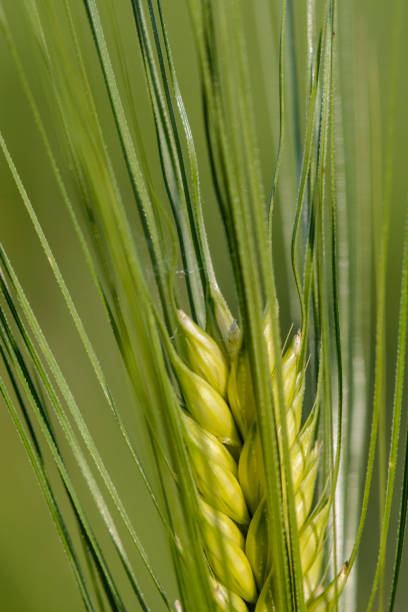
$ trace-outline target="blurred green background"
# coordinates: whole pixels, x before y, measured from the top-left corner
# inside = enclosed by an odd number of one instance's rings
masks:
[[[130,462],[101,394],[3,158],[0,159],[0,238],[18,274],[88,422],[130,512],[139,526],[147,550],[166,585],[172,590],[173,580],[164,535],[135,472],[122,468]],[[354,3],[350,0],[339,3],[338,44],[339,81],[337,87],[344,123],[344,160],[350,185],[345,186],[351,210],[354,205],[361,224],[356,229],[359,262],[371,273],[372,245],[364,243],[365,229],[381,200],[376,190],[378,168],[385,167],[381,152],[370,147],[370,134],[377,133],[376,147],[384,140],[390,116],[388,98],[393,32],[391,22],[393,1],[377,0]],[[81,611],[81,602],[49,514],[26,457],[4,405],[0,405],[0,476],[2,497],[0,505],[0,609],[6,612]],[[121,363],[104,313],[85,266],[78,245],[55,184],[41,142],[5,42],[0,35],[0,126],[98,353],[125,420],[142,454],[149,460],[141,419],[133,408]],[[211,186],[206,155],[196,57],[187,8],[184,0],[165,0],[163,4],[178,74],[196,139],[209,232],[222,289],[232,302],[234,298],[229,270],[225,263],[225,244]],[[279,28],[279,1],[270,13],[264,0],[246,3],[249,52],[262,167],[268,189],[276,150],[278,100],[277,92],[277,55]],[[395,123],[391,246],[387,296],[388,302],[387,337],[390,396],[394,361],[403,219],[406,203],[407,82],[404,61],[399,64],[398,90],[393,116]],[[133,93],[144,142],[153,169],[158,166],[155,136],[128,1],[115,3],[124,46],[129,51]],[[36,44],[20,2],[3,1],[25,65],[58,154],[59,139],[53,127],[55,115],[48,105],[45,74],[40,74]],[[304,126],[306,68],[307,64],[304,3],[295,2],[293,20],[299,88],[288,97],[288,140],[293,137],[292,111],[297,106]],[[376,556],[378,527],[374,500],[363,544],[360,601],[365,603]],[[280,291],[283,336],[293,321],[298,324],[298,312],[291,310],[289,295],[292,288],[283,256],[275,262]],[[110,148],[115,152],[118,148],[99,71],[94,68],[91,73]],[[97,64],[80,2],[71,1],[78,20],[89,67]],[[293,211],[293,193],[280,193],[280,208],[290,216]],[[397,609],[402,612],[407,609],[405,587],[403,579]],[[366,346],[368,370],[372,374],[372,346]],[[408,38],[404,37],[399,56],[407,58]],[[164,193],[158,169],[153,172],[160,194]],[[375,166],[376,152],[380,157],[380,164]],[[130,216],[136,220],[135,211],[130,207]],[[123,180],[123,168],[118,164],[119,174]],[[403,576],[408,570],[406,554]],[[407,15],[402,22],[406,32]],[[288,77],[288,89],[294,85]]]

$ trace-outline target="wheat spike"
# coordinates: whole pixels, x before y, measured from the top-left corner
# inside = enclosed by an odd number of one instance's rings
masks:
[[[201,527],[215,601],[220,610],[247,611],[247,603],[254,604],[256,612],[274,611],[274,563],[267,545],[267,510],[264,496],[265,484],[261,442],[256,420],[256,409],[248,353],[239,349],[229,361],[215,341],[180,310],[179,320],[184,335],[189,363],[189,367],[178,362],[175,367],[187,410],[182,412],[186,442],[199,495]],[[316,419],[315,409],[301,428],[302,407],[304,391],[304,373],[299,368],[300,335],[298,333],[283,357],[282,369],[287,428],[304,585],[305,600],[309,611],[322,609],[323,604],[329,609],[335,595],[342,587],[342,574],[324,592],[320,587],[326,526],[330,509],[328,502],[323,503],[310,514],[319,462],[319,449],[317,445],[312,448]],[[275,402],[278,398],[269,325],[266,317],[264,333],[269,359],[272,386]],[[281,445],[281,425],[278,420],[278,438]]]

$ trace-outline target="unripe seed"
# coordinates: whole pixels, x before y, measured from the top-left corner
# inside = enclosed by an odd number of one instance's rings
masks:
[[[241,343],[242,337],[241,332],[238,325],[236,320],[234,319],[228,329],[226,342],[228,354],[232,360],[236,355],[239,350]]]
[[[298,376],[298,342],[294,341],[285,354],[282,361],[282,374],[284,398],[286,406],[290,406],[295,393]],[[275,401],[278,401],[278,391],[276,381],[274,381],[274,393]]]
[[[263,335],[265,340],[269,364],[269,369],[271,376],[275,366],[275,359],[273,341],[271,322],[271,317],[269,309],[266,314],[264,320]]]
[[[207,457],[201,450],[193,446],[190,450],[190,454],[193,470],[198,488],[204,498],[212,507],[223,512],[232,519],[241,525],[245,525],[249,523],[249,516],[242,489],[237,479],[231,471],[225,469],[216,463],[209,465]]]
[[[268,571],[271,569],[271,561],[269,551],[267,526],[266,503],[264,498],[259,505],[252,519],[249,527],[246,541],[245,550],[252,567],[257,585],[260,589],[265,582]]]
[[[211,579],[211,584],[215,601],[218,612],[248,612],[248,608],[242,598],[235,594],[229,591],[222,585],[214,579]]]
[[[202,518],[215,533],[218,533],[219,537],[225,537],[229,539],[242,549],[244,549],[244,536],[234,521],[233,521],[224,513],[216,510],[206,503],[200,495],[199,498],[199,504]]]
[[[178,319],[183,330],[187,348],[189,361],[193,371],[203,378],[221,395],[225,398],[227,385],[228,369],[227,362],[219,346],[210,336],[194,323],[190,317],[180,309],[178,312]]]
[[[313,598],[307,602],[307,612],[330,612],[335,609],[338,598],[344,587],[347,577],[347,568],[348,564],[346,563],[339,574],[324,591],[324,592]]]
[[[212,529],[207,529],[204,529],[204,541],[207,555],[211,566],[216,576],[223,584],[227,584],[232,592],[243,598],[245,601],[252,602],[256,600],[256,587],[251,567],[247,557],[242,549],[234,542],[228,538],[220,539],[216,532]]]
[[[328,519],[330,506],[327,501],[306,523],[302,529],[299,536],[300,544],[300,549],[303,573],[307,573],[315,561],[322,547],[322,542],[324,538],[325,529]]]
[[[302,430],[295,441],[290,451],[291,459],[292,481],[295,492],[298,487],[304,475],[307,468],[311,444],[313,440],[315,425],[314,420],[306,422]]]
[[[207,432],[183,411],[182,416],[186,431],[186,440],[189,447],[193,446],[201,451],[207,457],[207,461],[211,463],[215,462],[226,470],[231,471],[236,477],[237,473],[237,465],[233,457],[221,442],[213,435]]]
[[[313,498],[315,483],[317,475],[318,461],[318,450],[316,447],[312,452],[309,462],[306,475],[301,482],[296,492],[295,499],[296,516],[298,529],[302,527],[310,510]]]
[[[254,421],[256,413],[255,402],[251,373],[248,354],[245,350],[241,350],[232,361],[228,384],[228,400],[236,422],[243,438],[245,438],[251,425]]]
[[[293,444],[299,430],[301,421],[304,390],[303,381],[303,373],[298,372],[298,360],[300,348],[300,336],[298,335],[284,355],[282,362],[282,371],[283,395],[285,403],[286,415],[286,427],[289,447]],[[275,406],[278,406],[279,399],[278,386],[275,373],[272,374],[272,384]],[[281,429],[280,416],[280,411],[276,410],[276,417],[279,431]]]
[[[242,449],[239,461],[239,479],[245,495],[249,507],[252,513],[254,512],[265,491],[265,479],[263,467],[263,462],[261,442],[256,423],[255,422],[249,431]],[[305,470],[309,454],[310,445],[314,434],[314,421],[305,423],[305,427],[292,445],[291,452],[292,477],[294,488],[296,489],[301,480]],[[288,436],[291,440],[297,433],[298,424],[293,417],[293,413],[288,411]]]
[[[274,600],[274,575],[272,570],[268,576],[267,580],[266,580],[258,599],[256,607],[254,612],[277,612]]]
[[[241,452],[238,466],[239,480],[244,492],[245,497],[252,514],[254,513],[264,493],[265,487],[265,478],[263,464],[262,450],[259,436],[257,432],[257,426],[255,422],[249,431]]]
[[[305,599],[307,600],[312,597],[315,593],[318,586],[321,573],[324,555],[324,550],[322,546],[316,556],[315,560],[308,570],[303,574],[304,589]]]
[[[295,406],[291,406],[287,408],[286,419],[286,429],[289,449],[293,445],[299,430],[301,418],[302,401]],[[280,435],[280,440],[282,437],[282,429],[279,423],[278,431]],[[298,410],[295,408],[301,408]]]
[[[291,413],[295,425],[296,435],[300,428],[302,415],[302,410],[304,395],[304,378],[303,374],[299,374],[297,379],[296,388],[296,392],[294,397],[288,409],[288,413]],[[288,434],[288,441],[290,446],[292,445],[293,441],[291,441]],[[287,418],[287,423],[289,420],[289,415]]]
[[[174,365],[186,402],[189,411],[202,427],[215,436],[225,444],[232,446],[240,446],[240,439],[230,409],[220,394],[200,376],[190,370],[180,362],[178,360]]]

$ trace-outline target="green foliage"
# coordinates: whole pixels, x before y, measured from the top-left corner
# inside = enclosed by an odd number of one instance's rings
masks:
[[[292,1],[246,3],[239,0],[189,0],[185,3],[135,0],[119,4],[109,0],[25,0],[16,6],[0,2],[0,27],[42,143],[46,174],[59,191],[54,205],[61,219],[67,214],[105,315],[102,325],[116,345],[131,400],[116,399],[110,375],[87,328],[26,181],[8,140],[0,131],[0,144],[6,164],[64,301],[102,397],[128,455],[120,470],[138,478],[163,532],[159,534],[171,560],[167,573],[160,572],[108,463],[109,439],[98,440],[88,421],[87,409],[77,397],[3,246],[0,251],[0,391],[46,501],[86,609],[200,610],[245,610],[241,596],[263,610],[297,610],[362,609],[357,597],[358,557],[370,511],[369,498],[375,492],[379,500],[378,559],[367,604],[384,610],[390,582],[390,610],[395,606],[408,508],[408,437],[402,435],[408,311],[408,236],[403,249],[395,382],[389,449],[387,445],[387,278],[393,193],[393,151],[403,2],[396,0],[393,10],[394,30],[388,98],[390,120],[383,153],[376,103],[362,109],[347,89],[344,23],[349,3],[307,1],[305,8]],[[189,15],[190,34],[194,37],[202,119],[196,129],[186,84],[181,84],[170,26],[174,6]],[[370,113],[371,124],[363,143],[374,152],[365,167],[378,183],[368,187],[358,155],[358,117]],[[264,155],[258,111],[269,107],[274,139]],[[282,336],[294,322],[302,329],[283,356]],[[222,250],[212,241],[212,215],[222,218]],[[405,444],[401,500],[397,495],[400,444]],[[36,64],[29,67],[21,43],[21,33]],[[357,236],[363,219],[369,243],[361,245]],[[401,512],[396,535],[391,528],[394,507]],[[373,202],[372,223],[366,213],[367,192]],[[129,421],[129,404],[138,417],[138,429]],[[259,483],[253,474],[254,461],[263,468]],[[395,550],[394,568],[387,572],[387,556]],[[369,385],[371,351],[374,355],[373,386]],[[266,100],[261,106],[256,95],[262,85]],[[150,129],[144,125],[142,107],[149,112]],[[373,329],[363,320],[368,311]]]

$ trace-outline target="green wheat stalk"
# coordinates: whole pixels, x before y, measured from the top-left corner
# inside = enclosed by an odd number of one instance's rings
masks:
[[[208,170],[193,135],[166,26],[171,6],[156,0],[130,0],[120,7],[112,0],[25,0],[15,9],[37,58],[36,77],[43,82],[49,116],[39,100],[15,35],[11,3],[0,2],[0,26],[48,158],[50,177],[59,189],[59,204],[67,211],[130,383],[132,404],[141,416],[147,451],[142,451],[124,417],[125,408],[110,389],[109,375],[99,358],[43,227],[7,139],[0,133],[0,148],[62,295],[103,396],[129,455],[123,470],[139,477],[160,526],[171,560],[167,575],[159,574],[143,541],[143,533],[127,505],[87,420],[3,246],[0,250],[0,316],[1,394],[29,458],[55,524],[86,609],[203,611],[308,612],[344,609],[342,594],[351,583],[346,608],[359,610],[355,590],[359,550],[368,510],[376,448],[379,437],[381,511],[378,560],[368,606],[372,607],[379,587],[379,609],[385,609],[385,564],[395,486],[403,398],[408,288],[408,241],[405,235],[389,465],[385,470],[385,431],[377,431],[385,419],[385,298],[392,173],[392,121],[389,130],[381,224],[370,229],[373,242],[380,243],[376,292],[376,341],[373,410],[366,466],[359,450],[360,471],[366,467],[365,482],[348,517],[350,458],[354,456],[353,397],[368,396],[368,390],[356,389],[351,365],[365,339],[361,325],[356,345],[351,341],[354,292],[345,305],[343,259],[353,266],[355,236],[348,237],[349,211],[344,183],[358,172],[358,159],[339,171],[346,147],[340,137],[343,107],[338,91],[339,58],[336,33],[341,24],[336,1],[306,2],[306,87],[299,77],[295,23],[302,13],[291,0],[250,6],[238,0],[190,0],[186,2],[197,56]],[[277,72],[273,94],[278,109],[271,119],[276,145],[265,172],[261,165],[246,19],[255,15],[258,31],[280,33],[272,49]],[[207,171],[222,223],[226,264],[235,296],[225,300],[229,288],[209,236],[208,200],[199,178]],[[135,99],[133,49],[139,53],[138,85],[143,75],[156,138],[156,165],[151,162]],[[407,450],[389,608],[393,609],[401,564],[407,505]],[[280,285],[275,273],[284,268],[291,311],[288,323],[299,320],[300,331],[281,341]],[[391,115],[395,96],[399,35],[395,36],[392,64]],[[98,83],[90,75],[89,51],[98,69]],[[395,3],[396,33],[401,22],[402,2]],[[122,40],[125,19],[133,25],[131,38]],[[265,59],[270,41],[260,38],[260,55]],[[268,70],[265,64],[263,86],[268,93]],[[86,484],[87,498],[83,495],[78,475]],[[132,206],[140,218],[136,225]]]

